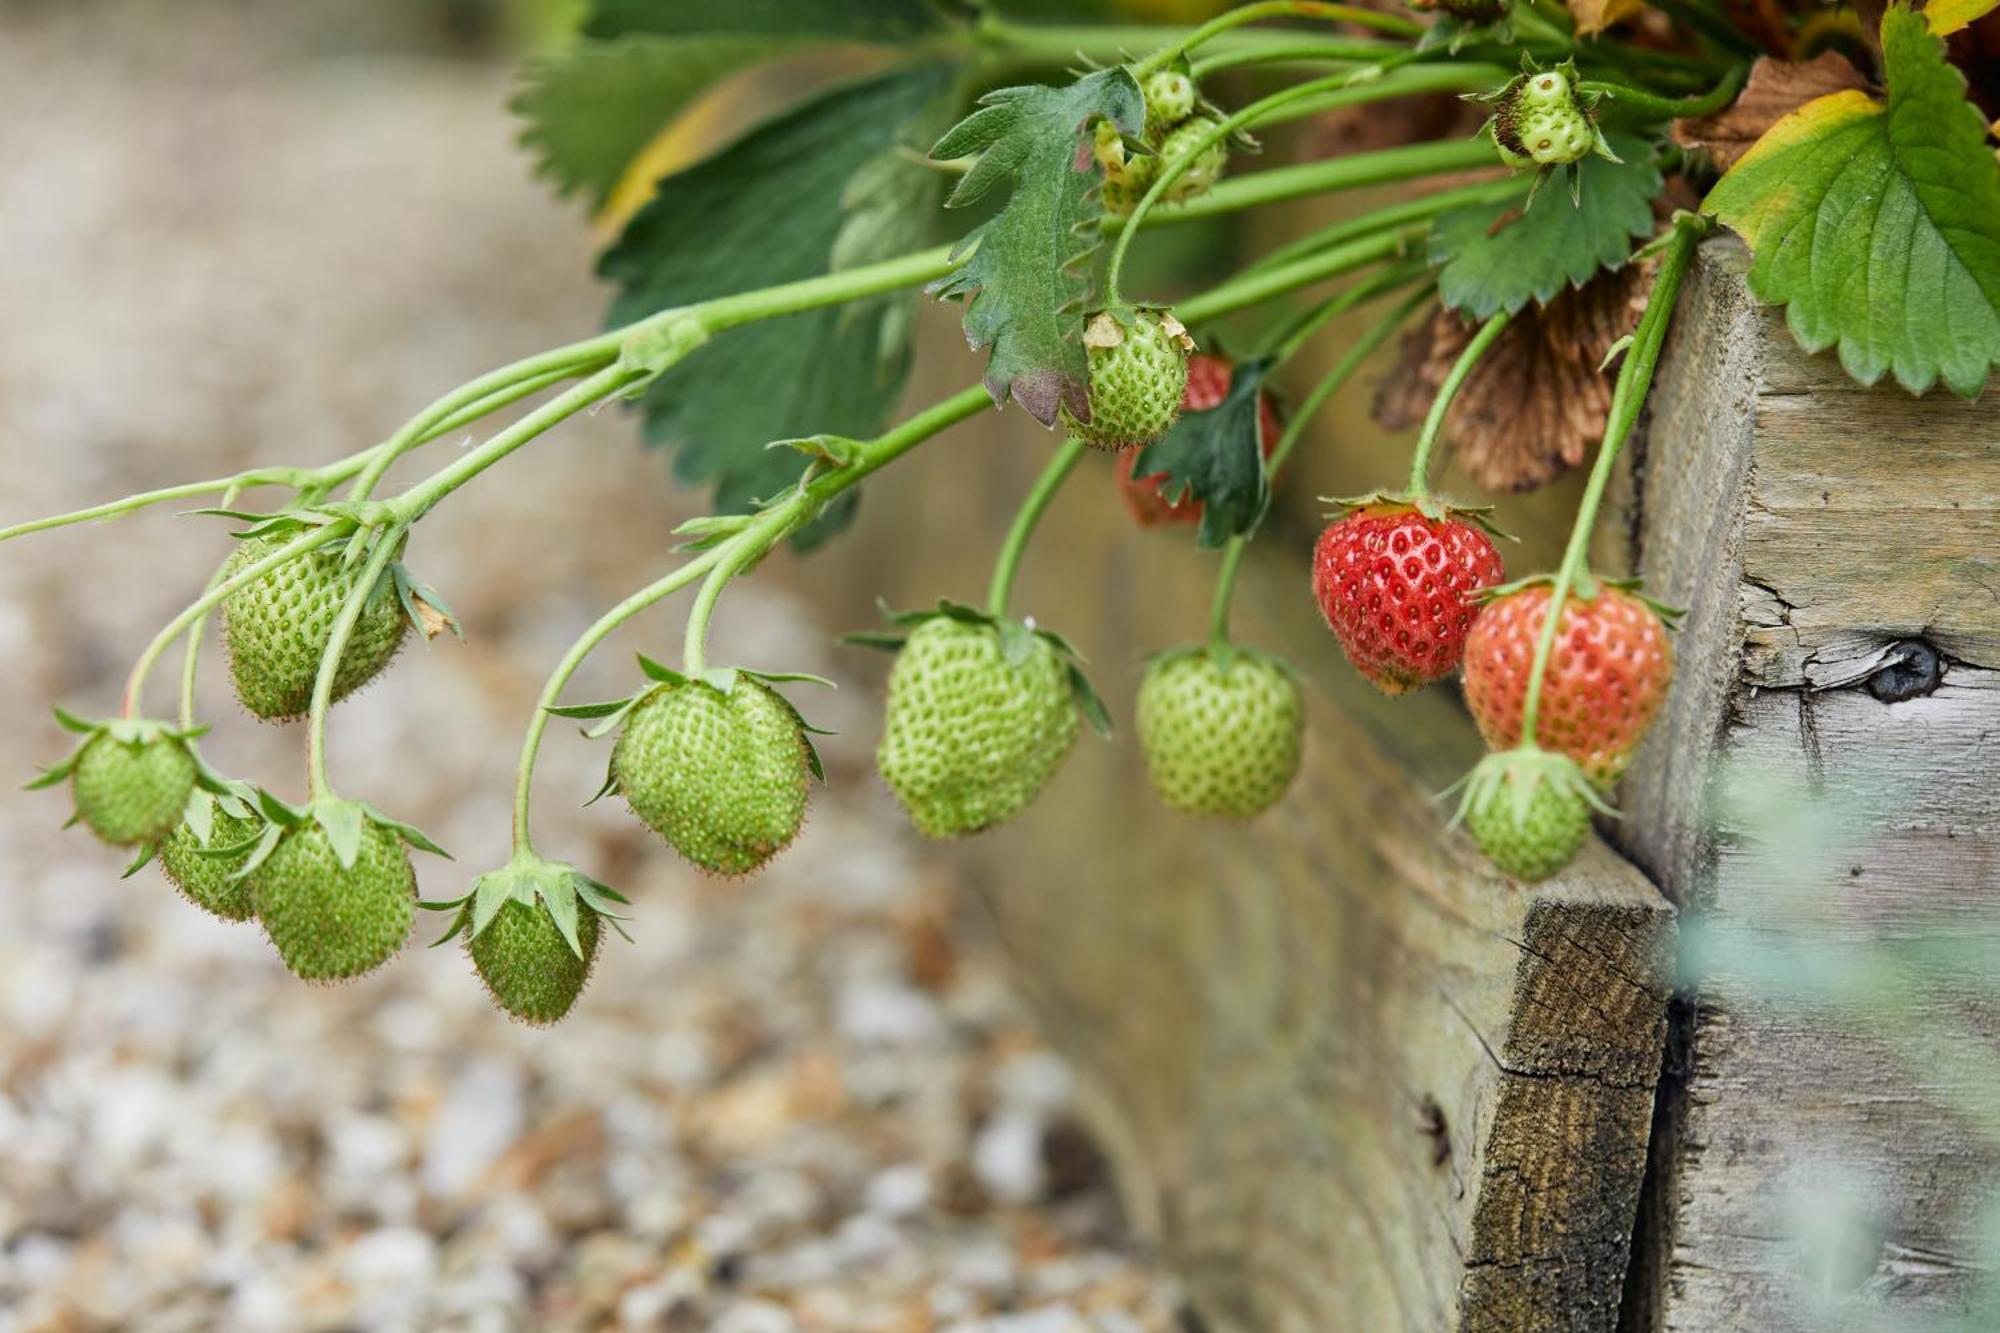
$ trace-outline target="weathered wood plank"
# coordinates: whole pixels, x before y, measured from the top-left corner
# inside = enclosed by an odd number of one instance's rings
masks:
[[[1249,830],[1185,820],[1156,803],[1129,734],[1107,745],[1088,738],[1036,808],[1015,826],[941,852],[973,877],[1046,1031],[1078,1067],[1093,1122],[1110,1150],[1135,1215],[1151,1228],[1217,1333],[1609,1329],[1619,1301],[1663,1042],[1672,912],[1645,879],[1597,843],[1562,880],[1529,892],[1495,877],[1461,834],[1448,833],[1433,792],[1471,764],[1479,745],[1451,690],[1383,701],[1344,666],[1305,589],[1306,534],[1278,529],[1246,570],[1238,630],[1296,662],[1307,678],[1311,726],[1301,783],[1280,807]],[[1122,724],[1147,653],[1200,632],[1214,556],[1193,551],[1185,533],[1135,533],[1112,497],[1108,460],[1094,460],[1050,512],[1017,596],[1018,609],[1079,639]],[[1047,438],[1012,413],[974,426],[878,483],[869,499],[873,532],[808,572],[827,599],[860,609],[878,589],[906,603],[975,591],[1007,510],[1047,451]]]
[[[1996,932],[1991,900],[2000,872],[2000,604],[1993,552],[2000,525],[2000,405],[1847,384],[1830,357],[1806,357],[1742,289],[1743,250],[1726,240],[1706,245],[1664,365],[1645,445],[1628,488],[1637,498],[1636,560],[1653,594],[1691,608],[1680,638],[1681,676],[1666,717],[1626,783],[1620,841],[1676,901],[1730,921],[1783,931],[1793,869],[1742,848],[1735,813],[1704,814],[1718,762],[1746,765],[1761,783],[1838,799],[1854,850],[1816,894],[1815,937],[1857,949],[1934,930]],[[1952,1109],[1963,1069],[1931,1044],[1983,996],[1972,978],[1933,968],[1924,1012],[1903,1016],[1896,1033],[1866,1033],[1779,1003],[1777,977],[1739,958],[1692,996],[1676,1023],[1675,1080],[1665,1089],[1641,1244],[1647,1252],[1625,1316],[1630,1330],[1788,1329],[1811,1326],[1785,1218],[1788,1190],[1845,1170],[1872,1187],[1885,1239],[1865,1288],[1906,1320],[1961,1300],[1974,1273],[1974,1203],[1994,1164]],[[1932,692],[1904,699],[1868,684],[1914,638],[1943,653],[1942,681]]]

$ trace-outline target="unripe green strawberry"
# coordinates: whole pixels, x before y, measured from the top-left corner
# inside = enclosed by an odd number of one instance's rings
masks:
[[[1096,129],[1095,155],[1102,169],[1101,201],[1105,211],[1112,216],[1129,216],[1153,182],[1160,160],[1156,154],[1128,152],[1116,126],[1108,121],[1100,121]]]
[[[359,567],[345,569],[339,549],[317,548],[272,570],[224,600],[222,614],[231,672],[240,700],[254,715],[267,720],[293,719],[307,712],[321,659],[333,625],[360,575]],[[409,623],[395,593],[392,577],[385,573],[356,623],[336,671],[332,696],[337,702],[374,678],[385,668],[402,645]],[[284,542],[273,537],[245,539],[223,569],[225,579],[281,548]]]
[[[1012,818],[1028,805],[1064,762],[1078,734],[1078,709],[1071,669],[1054,642],[1017,624],[1008,625],[941,614],[921,621],[901,647],[889,680],[884,736],[877,754],[880,773],[922,834],[937,839],[977,833]]]
[[[533,1025],[548,1025],[566,1016],[588,980],[601,934],[599,916],[587,907],[578,907],[576,926],[581,955],[571,948],[545,904],[511,900],[504,904],[482,931],[468,940],[466,947],[479,976],[497,1005],[511,1015]]]
[[[1190,159],[1186,168],[1166,189],[1164,197],[1167,202],[1183,201],[1205,194],[1222,178],[1227,166],[1228,154],[1226,137],[1204,147],[1198,145],[1218,127],[1220,122],[1208,116],[1196,115],[1188,118],[1161,141],[1158,151],[1161,172],[1185,158]]]
[[[1099,448],[1120,449],[1151,442],[1164,434],[1178,419],[1188,376],[1188,357],[1194,345],[1181,324],[1167,311],[1140,310],[1133,313],[1129,327],[1107,312],[1091,316],[1084,333],[1089,369],[1090,422],[1079,422],[1065,406],[1059,413],[1063,424],[1072,434]]]
[[[1160,69],[1148,76],[1143,85],[1146,109],[1146,129],[1149,137],[1156,140],[1194,113],[1198,95],[1194,80],[1185,72],[1175,69]]]
[[[791,843],[803,825],[810,754],[799,716],[784,698],[761,682],[743,674],[725,691],[703,680],[659,684],[634,706],[623,726],[611,759],[611,778],[636,815],[693,864],[720,875],[740,875],[755,870]]]
[[[1540,882],[1561,870],[1572,860],[1590,832],[1592,808],[1605,809],[1576,763],[1563,756],[1536,749],[1518,749],[1490,755],[1473,771],[1459,814],[1480,848],[1502,873],[1527,882]]]
[[[1511,166],[1551,167],[1576,163],[1593,152],[1616,160],[1599,130],[1584,97],[1578,94],[1573,63],[1565,62],[1556,68],[1524,72],[1500,89],[1479,98],[1496,106],[1488,123],[1501,158]]]
[[[604,917],[618,921],[614,906],[625,901],[621,895],[570,866],[546,861],[521,851],[508,865],[478,877],[469,893],[451,902],[426,902],[420,905],[433,910],[456,910],[455,921],[438,945],[462,933],[477,974],[498,1006],[513,1017],[538,1026],[555,1022],[569,1011],[585,986],[595,959]]]
[[[88,827],[105,842],[117,847],[152,843],[168,835],[179,821],[195,785],[198,767],[185,739],[154,724],[126,724],[137,730],[121,730],[115,724],[94,734],[77,753],[70,776],[77,813]]]
[[[248,878],[238,873],[248,861],[252,847],[264,828],[262,821],[246,811],[240,816],[220,807],[211,796],[204,792],[196,794],[186,816],[158,847],[157,858],[164,874],[191,903],[226,921],[244,921],[255,915]],[[203,853],[237,848],[225,857]],[[197,816],[196,805],[205,805],[206,811]]]
[[[357,855],[350,866],[342,864],[327,828],[309,818],[281,833],[265,858],[248,876],[252,904],[265,932],[289,970],[307,981],[336,981],[362,976],[399,952],[412,927],[417,883],[402,836],[372,819],[361,820]]]
[[[1137,698],[1137,725],[1149,777],[1164,802],[1185,813],[1248,820],[1274,805],[1291,785],[1300,763],[1304,718],[1301,695],[1288,669],[1273,657],[1234,646],[1223,656],[1203,647],[1162,654],[1149,665]]]

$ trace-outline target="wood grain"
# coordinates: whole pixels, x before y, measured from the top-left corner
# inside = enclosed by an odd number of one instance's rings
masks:
[[[1679,904],[1784,940],[1805,874],[1815,937],[1857,959],[1868,947],[1942,932],[2000,942],[1992,901],[2000,871],[2000,573],[2000,403],[1851,385],[1830,356],[1808,356],[1744,293],[1742,247],[1721,240],[1706,246],[1670,343],[1644,446],[1627,481],[1635,559],[1654,595],[1690,608],[1680,640],[1681,674],[1666,716],[1625,785],[1619,841]],[[1640,1244],[1645,1251],[1624,1318],[1631,1331],[1816,1328],[1786,1212],[1796,1187],[1846,1175],[1866,1184],[1884,1237],[1857,1298],[1882,1304],[1887,1328],[1959,1305],[1976,1276],[1976,1205],[1996,1163],[1961,1115],[1968,1065],[1943,1039],[1993,1002],[1976,977],[1931,968],[1919,1003],[1888,1032],[1786,1003],[1781,974],[1741,956],[1710,975],[1677,1011],[1673,1079],[1664,1091]],[[1818,842],[1776,857],[1757,851],[1762,833],[1743,809],[1714,803],[1723,764],[1751,774],[1762,791],[1813,794],[1844,812]],[[1944,654],[1943,683],[1931,694],[1885,703],[1865,687],[1900,642],[1924,639]]]
[[[1311,725],[1301,781],[1280,807],[1247,830],[1174,816],[1150,794],[1134,739],[1082,740],[1065,770],[1018,824],[938,852],[973,880],[1047,1034],[1078,1068],[1091,1121],[1115,1162],[1132,1212],[1156,1237],[1216,1333],[1610,1329],[1619,1301],[1661,1059],[1673,913],[1646,879],[1596,842],[1564,878],[1531,891],[1495,877],[1432,795],[1476,759],[1480,746],[1451,689],[1386,701],[1353,676],[1321,624],[1304,582],[1310,532],[1277,524],[1249,563],[1239,601],[1239,636],[1287,656],[1305,677]],[[1122,726],[1147,653],[1200,633],[1214,555],[1193,550],[1189,533],[1135,531],[1112,494],[1110,460],[1093,458],[1053,507],[1029,560],[1015,609],[1078,639]],[[822,597],[861,608],[879,590],[901,605],[976,593],[1005,515],[1053,441],[1009,412],[973,425],[875,484],[863,534],[807,574]]]

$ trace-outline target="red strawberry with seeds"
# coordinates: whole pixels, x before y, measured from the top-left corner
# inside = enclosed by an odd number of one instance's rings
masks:
[[[1189,495],[1177,503],[1169,503],[1160,492],[1167,474],[1158,473],[1140,477],[1133,476],[1140,449],[1124,449],[1117,462],[1118,491],[1135,519],[1143,526],[1199,523],[1203,509],[1202,502]],[[1227,395],[1233,378],[1233,364],[1224,357],[1196,352],[1189,357],[1188,382],[1183,395],[1183,411],[1207,411],[1219,406]],[[1259,394],[1259,441],[1267,460],[1276,445],[1283,430],[1269,394]]]
[[[1543,684],[1535,739],[1543,748],[1568,755],[1600,789],[1608,789],[1622,775],[1664,700],[1673,673],[1674,655],[1665,624],[1648,602],[1628,591],[1599,583],[1594,597],[1571,594],[1562,613]],[[1519,743],[1527,685],[1552,590],[1547,582],[1535,582],[1506,593],[1482,607],[1465,644],[1464,695],[1482,734],[1491,748],[1508,749]]]
[[[1475,595],[1504,579],[1504,564],[1487,531],[1460,512],[1441,508],[1433,518],[1410,503],[1374,497],[1323,530],[1315,549],[1312,587],[1327,622],[1355,669],[1390,696],[1448,676],[1459,665],[1467,635],[1478,611]]]

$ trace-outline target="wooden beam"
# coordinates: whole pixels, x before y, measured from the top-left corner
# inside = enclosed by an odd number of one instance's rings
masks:
[[[1481,753],[1452,686],[1386,701],[1357,679],[1320,623],[1307,586],[1309,533],[1280,527],[1258,544],[1240,599],[1238,636],[1286,655],[1306,678],[1311,724],[1302,779],[1280,807],[1246,830],[1176,816],[1151,795],[1130,728],[1130,704],[1147,652],[1200,635],[1214,562],[1185,532],[1135,532],[1113,495],[1109,460],[1092,460],[1051,512],[1030,559],[1016,608],[1079,640],[1125,734],[1107,744],[1089,736],[1035,808],[1014,826],[942,850],[984,900],[1042,1027],[1078,1070],[1090,1119],[1113,1157],[1133,1214],[1154,1234],[1216,1333],[1611,1329],[1619,1304],[1659,1071],[1671,964],[1672,910],[1642,876],[1598,843],[1560,880],[1531,890],[1496,877],[1433,796]],[[1012,411],[974,426],[875,484],[859,538],[809,571],[825,604],[861,609],[878,589],[903,605],[974,593],[1009,510],[1050,442]]]
[[[1706,245],[1679,315],[1628,494],[1637,499],[1633,552],[1652,594],[1690,609],[1679,638],[1680,672],[1668,713],[1625,784],[1619,841],[1677,902],[1720,921],[1781,929],[1787,869],[1746,850],[1741,812],[1711,809],[1719,764],[1748,765],[1762,783],[1850,802],[1851,861],[1817,891],[1822,936],[1853,951],[1923,930],[1995,930],[1991,895],[2000,882],[2000,403],[1852,385],[1829,356],[1803,355],[1774,312],[1757,308],[1744,289],[1745,251],[1727,239]],[[1775,978],[1741,966],[1720,972],[1681,1009],[1644,1230],[1648,1262],[1634,1286],[1630,1330],[1760,1330],[1798,1326],[1803,1298],[1785,1213],[1796,1185],[1845,1173],[1870,1186],[1884,1237],[1863,1290],[1888,1302],[1894,1327],[1960,1301],[1977,1274],[1977,1197],[1994,1163],[1952,1108],[1965,1065],[1922,1057],[1929,1033],[1952,1031],[1969,1003],[1991,1004],[1976,980],[1938,973],[1899,1035],[1861,1030],[1780,1002]],[[1944,665],[1938,687],[1902,700],[1893,664],[1935,650]]]

